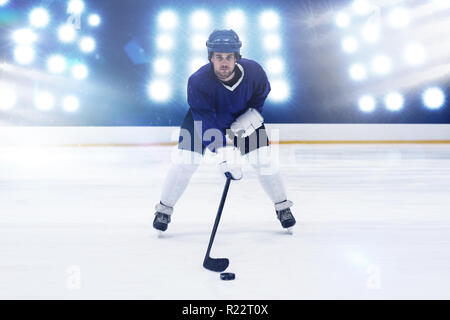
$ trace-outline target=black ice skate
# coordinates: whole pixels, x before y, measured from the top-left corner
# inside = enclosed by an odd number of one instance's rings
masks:
[[[168,225],[171,221],[171,215],[173,211],[173,208],[165,205],[160,202],[160,203],[156,205],[155,209],[156,209],[155,217],[153,223],[153,227],[160,232],[163,232],[167,230],[168,226]]]
[[[166,231],[170,222],[170,215],[165,214],[163,213],[157,212],[156,211],[155,216],[153,223],[153,227],[158,230],[162,231]]]
[[[296,224],[296,220],[291,212],[290,208],[293,204],[291,201],[287,200],[276,204],[275,205],[277,216],[283,228],[288,230],[287,231],[292,234],[292,227]]]

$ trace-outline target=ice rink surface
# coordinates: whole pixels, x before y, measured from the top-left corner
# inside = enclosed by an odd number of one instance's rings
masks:
[[[232,183],[212,252],[212,257],[229,257],[230,265],[227,271],[236,273],[236,281],[221,281],[218,274],[203,269],[202,263],[225,180],[215,165],[203,165],[192,178],[190,186],[178,203],[166,234],[158,239],[152,227],[153,214],[170,161],[171,147],[130,147],[0,148],[0,299],[7,299],[345,299],[450,299],[450,145],[391,145],[280,145],[279,152],[281,169],[297,223],[293,235],[285,234],[277,220],[273,206],[264,193],[250,165],[244,167],[244,180]]]

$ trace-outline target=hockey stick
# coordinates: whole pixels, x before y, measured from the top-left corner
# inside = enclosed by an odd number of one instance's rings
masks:
[[[218,272],[222,272],[228,267],[229,263],[229,259],[225,258],[211,258],[210,253],[211,249],[215,236],[220,220],[224,205],[227,195],[231,180],[231,175],[228,174],[226,182],[220,203],[215,221],[211,235],[208,247],[203,264],[204,268],[213,271]]]

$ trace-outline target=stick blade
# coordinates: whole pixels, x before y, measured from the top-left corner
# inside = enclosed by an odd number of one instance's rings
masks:
[[[214,258],[208,257],[204,259],[203,267],[211,271],[218,272],[222,272],[226,270],[228,268],[229,264],[229,259],[225,258]]]

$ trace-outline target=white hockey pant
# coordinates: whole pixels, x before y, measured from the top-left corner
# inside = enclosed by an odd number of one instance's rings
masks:
[[[200,165],[202,156],[198,153],[184,150],[178,150],[177,155],[166,177],[161,195],[161,203],[169,207],[173,208],[186,189],[192,176]],[[278,163],[278,159],[271,151],[270,146],[266,146],[253,151],[246,155],[249,162],[254,169],[264,190],[274,204],[281,203],[287,200],[285,187],[280,175]]]

